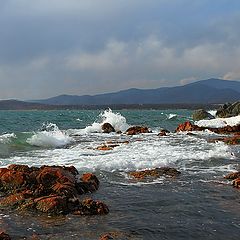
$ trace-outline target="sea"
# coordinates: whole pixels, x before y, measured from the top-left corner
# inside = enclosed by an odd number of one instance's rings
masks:
[[[91,172],[95,173],[100,181],[100,187],[97,192],[84,196],[105,202],[110,210],[109,214],[102,216],[76,216],[71,214],[64,216],[50,216],[43,214],[0,209],[0,228],[5,230],[13,239],[99,239],[101,235],[109,232],[113,234],[119,239],[146,240],[154,239],[158,240],[199,239],[234,240],[240,239],[240,190],[232,187],[230,182],[224,179],[225,174],[239,170],[240,151],[239,147],[227,145],[222,142],[211,143],[207,140],[220,136],[209,131],[197,132],[190,134],[173,132],[179,124],[192,119],[192,111],[184,109],[172,110],[107,110],[61,110],[41,111],[37,110],[27,111],[0,111],[0,167],[5,167],[11,164],[26,164],[30,166],[53,165],[75,166],[80,173]],[[173,167],[181,171],[181,175],[175,178],[162,177],[152,180],[136,181],[127,174],[132,171],[158,168],[164,166]],[[123,133],[132,125],[146,126],[151,129],[151,133],[130,136]],[[102,133],[101,125],[106,122],[111,123],[116,130],[122,133]],[[111,144],[116,142],[120,145],[108,151],[97,150],[98,146]],[[165,136],[157,136],[161,129],[166,129],[171,132]]]

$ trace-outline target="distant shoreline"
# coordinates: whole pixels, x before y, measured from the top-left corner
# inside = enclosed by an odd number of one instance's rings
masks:
[[[110,108],[114,110],[125,110],[123,109],[129,110],[127,109],[134,110],[148,110],[152,109],[155,110],[178,109],[186,109],[193,110],[202,108],[205,109],[216,109],[222,104],[177,104],[179,103],[173,104],[125,104],[103,105],[49,105],[32,103],[24,102],[13,100],[8,100],[6,101],[0,101],[0,110],[36,110],[34,111],[43,110],[100,110]]]

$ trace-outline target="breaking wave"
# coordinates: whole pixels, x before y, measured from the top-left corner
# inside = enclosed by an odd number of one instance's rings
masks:
[[[109,123],[113,126],[116,131],[122,131],[122,132],[126,131],[129,127],[129,126],[126,121],[126,118],[119,113],[115,113],[109,108],[110,109],[103,111],[105,112],[100,113],[98,122],[94,122],[92,125],[88,126],[84,129],[83,130],[84,133],[100,133],[102,132],[101,125],[105,123]]]
[[[41,147],[61,147],[71,143],[73,140],[68,134],[60,130],[59,129],[57,125],[52,123],[48,123],[50,124],[43,124],[42,131],[37,132],[31,137],[25,141],[31,145]]]

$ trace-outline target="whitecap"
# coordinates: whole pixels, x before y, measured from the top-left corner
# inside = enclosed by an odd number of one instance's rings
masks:
[[[12,140],[12,139],[16,138],[16,135],[13,133],[5,133],[7,134],[0,135],[0,143],[5,144],[7,144],[11,142]]]
[[[26,142],[30,144],[30,145],[42,147],[59,147],[64,146],[72,142],[74,140],[64,132],[60,130],[59,129],[57,125],[52,123],[48,123],[50,124],[44,124],[42,129],[44,129],[45,130],[34,133],[34,135],[26,140]]]

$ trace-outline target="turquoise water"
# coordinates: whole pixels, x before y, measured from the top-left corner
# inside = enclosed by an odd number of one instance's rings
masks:
[[[0,111],[0,166],[6,166],[11,163],[26,164],[33,166],[50,165],[74,165],[81,173],[88,171],[94,172],[99,177],[101,184],[100,190],[90,196],[95,199],[99,199],[107,203],[111,213],[105,216],[79,217],[69,215],[56,218],[28,213],[7,212],[0,209],[0,224],[16,239],[30,239],[35,232],[42,239],[98,239],[101,233],[112,231],[116,231],[123,234],[121,239],[219,239],[238,239],[240,231],[239,198],[239,191],[231,187],[229,183],[223,179],[224,175],[239,168],[239,148],[221,143],[209,143],[206,139],[218,136],[209,132],[201,132],[190,135],[183,133],[173,133],[178,124],[191,119],[192,112],[188,110],[147,110],[95,111],[89,110],[79,111],[66,110],[62,111]],[[176,179],[159,178],[152,182],[135,182],[126,174],[132,170],[151,169],[163,166],[170,166],[176,168],[183,173]],[[147,126],[151,129],[152,133],[133,136],[128,136],[123,133],[131,125],[142,125]],[[122,130],[122,134],[111,133],[107,134],[102,133],[100,125],[104,122],[109,122],[118,130]],[[119,146],[109,151],[98,151],[97,147],[109,142],[119,142]],[[158,137],[160,129],[167,129],[172,132],[165,137]],[[120,144],[126,140],[130,144]]]

